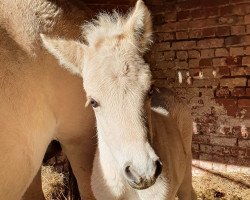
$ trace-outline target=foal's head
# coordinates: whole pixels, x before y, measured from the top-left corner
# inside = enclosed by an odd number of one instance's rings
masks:
[[[95,112],[97,122],[98,136],[99,141],[106,145],[109,149],[125,178],[133,188],[143,189],[153,185],[157,177],[161,172],[161,164],[158,157],[150,145],[149,141],[150,133],[149,116],[151,88],[151,73],[148,64],[146,64],[143,58],[143,54],[151,42],[152,27],[150,14],[147,8],[141,0],[138,0],[134,10],[126,16],[121,16],[116,13],[111,15],[107,14],[100,14],[97,19],[83,26],[84,33],[87,43],[86,45],[76,41],[69,41],[61,39],[52,39],[42,36],[43,42],[46,48],[59,59],[62,64],[72,72],[83,76],[83,85],[87,95],[86,107],[91,104]]]

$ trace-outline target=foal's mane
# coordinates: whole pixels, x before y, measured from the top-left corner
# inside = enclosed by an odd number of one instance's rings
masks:
[[[124,32],[124,28],[125,20],[126,19],[128,15],[123,15],[116,10],[115,9],[112,13],[106,12],[102,12],[97,15],[96,19],[90,20],[92,21],[87,22],[82,26],[83,34],[84,37],[88,43],[89,44],[94,44],[103,39],[111,37],[120,35]]]

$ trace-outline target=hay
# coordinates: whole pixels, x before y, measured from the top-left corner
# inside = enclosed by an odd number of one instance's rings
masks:
[[[67,190],[67,186],[65,184],[65,178],[68,177],[64,174],[56,171],[54,167],[52,166],[43,166],[41,171],[42,175],[42,187],[46,200],[66,200],[67,198],[65,195],[65,191]]]
[[[196,192],[199,200],[220,200],[218,199],[225,200],[249,200],[250,198],[250,174],[238,173],[228,173],[219,175],[215,173],[216,174],[210,173],[206,173],[205,175],[199,176],[201,175],[195,176],[193,176],[193,185]]]
[[[223,174],[215,172],[213,173],[209,172],[202,175],[197,175],[193,176],[193,185],[198,197],[198,200],[250,200],[250,174],[238,173],[229,173]],[[46,200],[64,200],[69,199],[64,193],[69,189],[67,185],[68,178],[68,174],[64,174],[56,171],[56,169],[52,166],[42,166],[42,186],[45,196]]]

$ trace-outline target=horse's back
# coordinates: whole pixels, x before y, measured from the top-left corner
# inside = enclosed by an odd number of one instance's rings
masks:
[[[154,147],[159,153],[159,155],[162,160],[165,173],[167,179],[170,183],[168,196],[176,195],[179,189],[182,184],[191,174],[191,150],[192,128],[192,118],[188,106],[173,92],[169,89],[163,88],[159,88],[155,93],[152,98],[152,124],[155,134],[153,138]],[[189,180],[188,184],[191,185],[191,180]],[[189,174],[186,179],[185,174]]]

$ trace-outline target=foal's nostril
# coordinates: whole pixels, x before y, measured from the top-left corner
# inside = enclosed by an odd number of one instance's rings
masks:
[[[161,164],[160,160],[156,160],[158,161],[155,161],[156,169],[154,176],[156,178],[161,174],[162,170],[162,162]]]
[[[132,181],[134,184],[140,184],[142,178],[138,175],[136,171],[134,170],[133,169],[131,166],[127,166],[126,168],[125,166],[125,174],[128,180]]]

